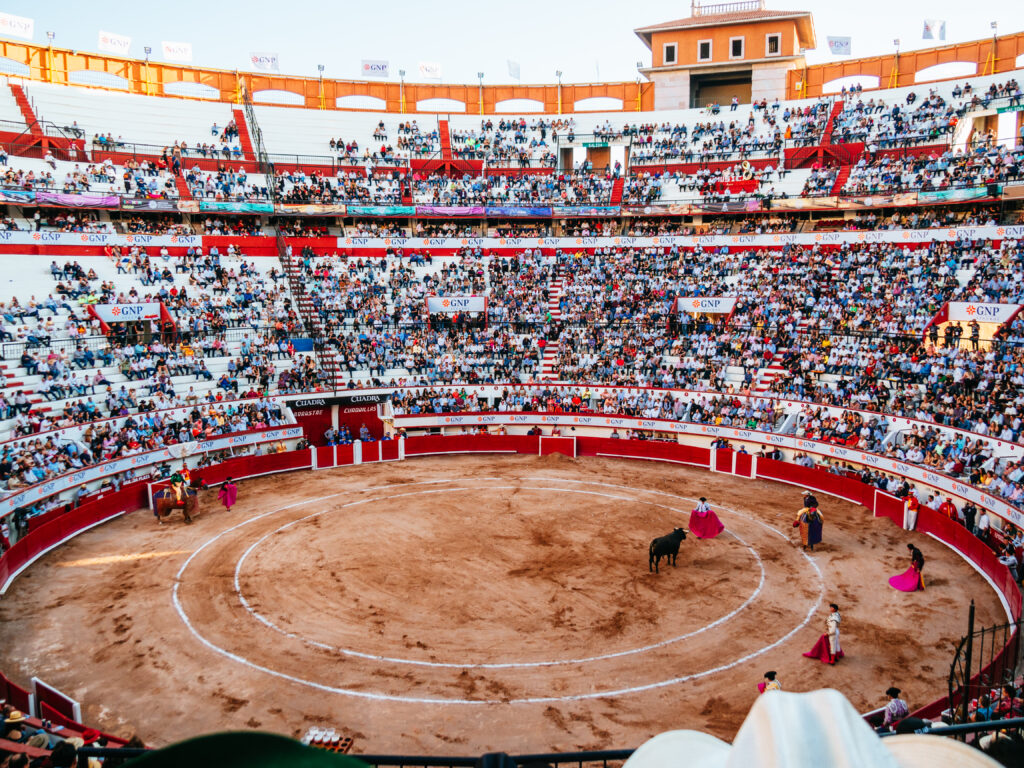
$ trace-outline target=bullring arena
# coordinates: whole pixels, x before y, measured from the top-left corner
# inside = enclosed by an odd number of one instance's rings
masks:
[[[803,552],[792,524],[801,489],[672,465],[557,455],[423,457],[396,463],[269,476],[240,483],[239,504],[226,513],[206,491],[196,523],[160,525],[143,509],[78,537],[38,563],[14,585],[2,604],[5,670],[29,669],[87,704],[84,715],[105,730],[138,732],[149,744],[170,743],[183,732],[251,726],[299,736],[315,724],[344,723],[353,737],[380,752],[437,754],[472,749],[572,751],[640,741],[684,723],[728,739],[748,712],[764,669],[775,668],[790,691],[836,686],[867,712],[897,677],[914,705],[931,700],[965,626],[965,605],[974,598],[980,623],[997,624],[1006,616],[991,586],[958,555],[923,534],[911,534],[849,502],[822,495],[826,539],[814,552]],[[684,541],[676,566],[648,573],[648,540],[686,522],[698,495],[710,498],[727,529],[717,539]],[[818,637],[831,601],[842,604],[845,659],[833,668],[802,657]],[[928,550],[927,599],[889,589],[885,580],[905,568],[907,540]],[[168,691],[157,708],[136,706],[147,691]]]
[[[1022,10],[989,0],[922,24],[920,4],[812,2],[813,10],[783,10],[772,0],[692,1],[686,18],[672,2],[582,5],[525,0],[453,12],[450,5],[292,3],[231,14],[193,0],[121,10],[10,0],[0,8],[0,768],[280,768],[776,768],[1024,765],[1024,41]]]

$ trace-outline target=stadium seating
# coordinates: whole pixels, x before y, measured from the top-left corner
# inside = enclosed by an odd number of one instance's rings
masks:
[[[615,244],[616,236],[777,233],[1008,223],[977,210],[889,212],[881,220],[870,210],[816,220],[786,214],[685,223],[674,218],[565,220],[558,225],[568,236],[599,239],[585,249],[492,251],[479,244],[433,256],[422,247],[339,260],[335,237],[524,237],[551,234],[551,223],[491,220],[328,219],[278,224],[288,235],[320,235],[296,260],[270,257],[278,248],[260,246],[256,259],[223,252],[219,264],[188,255],[131,249],[49,260],[8,251],[0,259],[8,273],[27,257],[40,267],[18,271],[18,290],[4,297],[10,351],[27,346],[71,359],[79,346],[98,357],[67,377],[59,359],[53,380],[7,357],[3,434],[31,432],[83,417],[76,404],[90,397],[97,373],[123,396],[99,403],[96,413],[113,413],[119,404],[154,397],[161,405],[237,395],[231,379],[253,372],[260,392],[291,392],[303,387],[547,381],[700,390],[751,398],[741,418],[760,429],[800,430],[802,423],[769,414],[767,395],[918,416],[1016,443],[1021,425],[986,411],[997,377],[985,350],[962,343],[920,348],[921,335],[945,300],[1019,302],[1020,249],[1015,241],[905,244],[872,242],[825,249],[807,244],[734,249]],[[648,113],[447,117],[255,106],[253,113],[268,151],[281,163],[276,191],[224,128],[241,113],[231,105],[63,87],[34,81],[21,83],[38,118],[83,133],[82,156],[9,156],[3,187],[132,196],[180,203],[192,214],[80,211],[13,209],[4,226],[28,231],[262,237],[275,234],[275,223],[197,206],[253,202],[395,206],[666,206],[941,190],[1021,180],[1021,150],[952,130],[972,110],[1020,97],[1012,74],[971,79],[968,93],[955,83],[795,101]],[[150,294],[163,301],[187,339],[138,354],[106,346],[85,306],[101,297],[127,300]],[[737,304],[727,323],[672,313],[677,296],[736,296]],[[486,295],[486,314],[447,319],[427,316],[423,300],[430,295]],[[975,369],[977,414],[951,409],[935,376]],[[736,405],[685,410],[656,397],[630,408],[690,420],[740,418]],[[594,168],[579,161],[585,140],[631,146],[629,166]],[[824,142],[867,143],[825,162],[803,162],[800,152]],[[277,347],[303,327],[320,342],[313,361]],[[0,120],[25,121],[8,85],[0,87]],[[153,159],[127,160],[118,142],[146,147]],[[572,149],[573,168],[555,169],[555,149]],[[447,168],[417,165],[439,159],[477,163]],[[1019,321],[1003,331],[1002,345],[1022,336]],[[33,414],[10,412],[20,390]],[[236,148],[226,157],[196,151],[201,146]],[[888,151],[910,145],[923,154],[900,158]],[[1006,346],[1001,364],[1017,365],[1016,347]],[[931,446],[933,464],[947,466],[951,457]],[[99,134],[111,136],[114,146],[93,144]],[[1016,478],[1002,494],[1016,501]]]

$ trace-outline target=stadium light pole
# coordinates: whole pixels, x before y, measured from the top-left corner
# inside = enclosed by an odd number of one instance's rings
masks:
[[[484,73],[482,72],[477,72],[478,80],[478,89],[479,111],[481,115],[484,113],[483,106],[482,77],[483,79]]]
[[[49,80],[52,84],[54,81],[53,50],[53,41],[56,34],[52,31],[47,31],[46,33],[48,40],[48,68]]]
[[[325,101],[323,83],[323,73],[326,66],[322,64],[317,64],[318,72],[318,81],[319,79],[318,88],[320,109],[325,110]]]
[[[562,113],[562,84],[561,79],[563,72],[559,70],[555,72],[558,79],[557,92],[557,113],[560,114]]]
[[[150,89],[150,69],[149,58],[152,52],[151,46],[144,46],[145,60],[145,92],[147,96],[151,94]]]
[[[403,113],[405,112],[404,88],[404,77],[407,72],[403,69],[399,69],[400,81],[400,112]]]
[[[636,100],[637,104],[636,109],[637,113],[641,111],[641,98],[642,94],[641,79],[642,81],[640,70],[643,65],[643,61],[637,61],[636,66],[638,71],[637,76],[637,95]]]

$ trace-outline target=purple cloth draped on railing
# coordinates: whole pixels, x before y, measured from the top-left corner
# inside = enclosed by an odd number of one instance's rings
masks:
[[[415,206],[416,214],[456,216],[482,216],[486,210],[481,206]]]
[[[79,207],[120,208],[120,198],[115,195],[107,195],[91,193],[77,194],[58,193],[39,191],[36,194],[36,202],[40,204],[52,204],[64,206]]]

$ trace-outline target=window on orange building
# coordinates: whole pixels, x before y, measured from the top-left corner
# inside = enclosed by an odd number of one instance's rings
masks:
[[[677,63],[677,43],[666,43],[663,47],[663,65],[673,65]]]
[[[766,35],[766,56],[778,56],[781,52],[781,35],[777,33]]]
[[[698,61],[710,61],[712,58],[712,40],[702,40],[698,42]]]
[[[741,59],[744,55],[744,37],[734,37],[730,39],[730,59]]]

